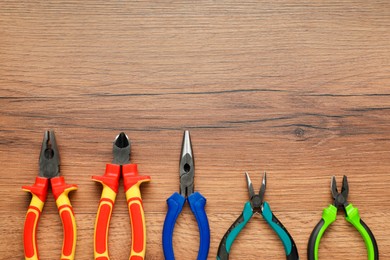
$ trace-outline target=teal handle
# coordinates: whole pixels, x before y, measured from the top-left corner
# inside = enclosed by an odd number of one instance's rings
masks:
[[[217,260],[228,260],[231,247],[235,239],[251,218],[253,215],[252,207],[249,201],[247,202],[246,202],[242,213],[232,225],[225,234],[220,243],[217,255]]]
[[[282,241],[287,258],[288,259],[299,259],[298,252],[294,241],[291,236],[283,225],[276,217],[272,212],[268,203],[264,202],[263,204],[262,215],[271,228],[274,230],[280,239]]]

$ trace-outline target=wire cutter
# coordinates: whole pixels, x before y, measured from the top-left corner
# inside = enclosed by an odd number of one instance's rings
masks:
[[[24,254],[26,260],[35,260],[39,259],[36,235],[38,222],[46,200],[50,181],[51,187],[62,222],[64,233],[61,258],[63,260],[73,260],[75,255],[75,250],[77,237],[76,224],[73,210],[68,195],[69,192],[77,189],[77,185],[69,185],[65,183],[64,177],[60,177],[60,159],[56,141],[54,131],[45,131],[39,159],[39,176],[35,178],[35,183],[31,186],[23,186],[22,189],[32,194],[32,198],[26,216],[24,227]]]
[[[225,260],[229,259],[229,255],[233,242],[238,235],[255,213],[261,214],[268,224],[276,233],[282,242],[285,250],[287,260],[298,260],[299,258],[297,248],[293,239],[286,229],[282,224],[275,216],[272,212],[268,203],[263,200],[266,188],[266,173],[264,173],[259,194],[255,194],[251,180],[248,173],[246,172],[246,177],[250,200],[246,202],[242,213],[226,232],[220,243],[217,255],[217,260]]]
[[[112,163],[106,165],[105,174],[102,176],[92,176],[93,180],[100,182],[103,186],[102,194],[100,200],[95,224],[94,235],[94,259],[99,260],[109,260],[108,245],[108,230],[113,208],[118,190],[120,176],[122,172],[124,182],[124,186],[131,222],[132,242],[129,260],[141,260],[145,258],[146,240],[146,232],[144,212],[140,190],[140,184],[150,181],[150,176],[138,176],[137,164],[131,164],[130,160],[131,144],[126,134],[122,132],[115,138],[113,145],[113,158]]]
[[[210,243],[210,231],[208,219],[205,211],[206,199],[198,192],[194,192],[194,160],[189,131],[185,131],[183,138],[180,162],[179,174],[180,180],[180,194],[176,192],[167,199],[168,209],[164,223],[162,241],[165,260],[175,260],[173,249],[172,239],[174,227],[177,219],[183,208],[186,199],[197,221],[200,235],[200,243],[197,260],[203,260],[207,259]]]
[[[341,193],[338,192],[336,182],[335,175],[331,179],[331,193],[334,200],[333,204],[323,210],[322,218],[320,221],[315,227],[311,234],[308,244],[308,260],[318,260],[318,252],[320,241],[325,231],[336,219],[338,209],[342,209],[345,213],[345,219],[357,229],[363,238],[367,249],[368,260],[375,260],[379,259],[378,247],[374,236],[370,229],[361,219],[357,208],[353,207],[354,206],[347,201],[349,190],[347,176],[343,175],[343,179]]]

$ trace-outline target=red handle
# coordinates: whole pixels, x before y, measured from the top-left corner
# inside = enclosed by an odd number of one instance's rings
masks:
[[[109,260],[108,247],[108,230],[113,208],[115,201],[118,189],[120,173],[120,165],[108,164],[106,166],[106,173],[102,176],[93,176],[93,180],[100,182],[103,186],[101,198],[99,204],[98,211],[95,224],[94,237],[94,259],[99,260]]]
[[[24,249],[25,259],[32,260],[39,260],[37,241],[36,236],[38,223],[47,195],[48,183],[48,179],[39,177],[36,177],[35,183],[31,186],[23,186],[22,189],[32,194],[32,198],[27,212],[24,227]]]
[[[130,199],[128,202],[131,221],[132,241],[132,249],[130,257],[130,260],[143,260],[145,255],[146,233],[145,224],[145,220],[143,207],[141,199]]]
[[[99,204],[99,206],[95,226],[94,242],[95,259],[109,259],[108,252],[108,232],[110,220],[111,218],[114,201],[108,198],[103,198],[103,195]]]
[[[137,164],[129,164],[123,166],[122,171],[124,179],[124,184],[131,222],[132,238],[132,245],[131,249],[130,260],[143,260],[145,256],[146,250],[146,226],[144,212],[140,190],[140,185],[144,182],[150,182],[150,176],[138,176]]]
[[[52,192],[56,200],[57,207],[61,218],[63,229],[63,240],[61,260],[73,260],[75,256],[75,252],[77,237],[77,231],[75,218],[72,205],[71,204],[68,195],[69,192],[77,189],[77,185],[67,185],[63,177],[56,177],[51,179]]]

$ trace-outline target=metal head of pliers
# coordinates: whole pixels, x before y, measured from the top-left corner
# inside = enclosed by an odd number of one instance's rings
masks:
[[[115,139],[113,143],[113,159],[112,163],[114,164],[121,165],[129,164],[130,163],[131,145],[129,141],[128,136],[123,132],[121,132]]]
[[[347,176],[344,175],[343,177],[341,193],[339,193],[337,187],[336,180],[335,176],[332,176],[331,181],[331,193],[334,200],[334,202],[333,204],[336,208],[341,209],[343,209],[345,213],[346,212],[345,209],[349,204],[347,200],[349,191],[349,187],[348,183]]]
[[[249,195],[250,201],[252,208],[253,212],[261,214],[263,207],[264,196],[266,188],[266,172],[264,172],[264,173],[261,186],[260,189],[259,194],[256,194],[254,191],[252,183],[250,178],[248,172],[245,172],[248,188]]]
[[[39,159],[39,168],[40,166],[39,176],[50,179],[51,178],[58,177],[60,174],[60,162],[59,153],[54,132],[55,131],[45,131]]]
[[[192,151],[192,147],[191,143],[190,134],[188,130],[186,130],[183,137],[182,147],[180,161],[180,167],[179,171],[180,177],[180,193],[183,197],[187,197],[194,193],[194,169],[195,171],[194,163],[194,159]]]

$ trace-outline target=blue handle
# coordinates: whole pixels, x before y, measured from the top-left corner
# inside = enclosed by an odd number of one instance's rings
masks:
[[[275,231],[282,242],[285,250],[286,255],[289,256],[293,248],[293,244],[295,248],[295,244],[285,228],[284,227],[276,218],[273,214],[268,203],[264,202],[263,204],[262,215],[266,221],[274,231]]]
[[[185,198],[178,193],[176,192],[167,199],[168,209],[164,223],[162,240],[164,256],[166,260],[175,260],[173,249],[172,239],[174,227],[175,227],[176,220],[182,209],[185,202]]]
[[[200,235],[200,242],[197,260],[206,260],[209,252],[210,242],[210,231],[208,219],[205,210],[206,198],[202,196],[199,192],[195,192],[188,197],[188,202],[191,209],[197,221]]]

